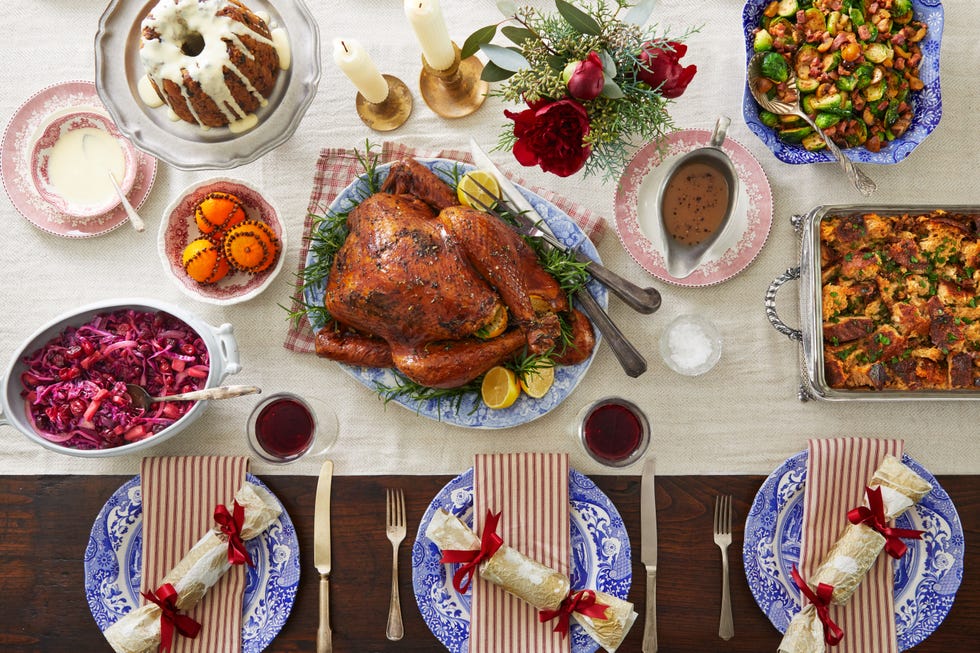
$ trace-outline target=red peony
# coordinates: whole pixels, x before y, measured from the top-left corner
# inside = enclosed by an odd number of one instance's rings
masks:
[[[599,96],[605,84],[604,72],[602,62],[597,53],[592,50],[585,60],[570,63],[566,68],[564,76],[570,95],[581,100],[592,100]]]
[[[514,134],[517,138],[513,151],[516,159],[523,165],[528,167],[539,165],[543,171],[552,173],[562,177],[570,176],[582,168],[591,153],[591,147],[583,142],[584,137],[589,134],[590,128],[588,115],[584,107],[576,101],[567,98],[556,101],[545,100],[529,104],[529,108],[518,113],[505,110],[505,116],[515,121]]]
[[[637,71],[637,77],[652,88],[657,89],[664,98],[676,98],[682,95],[693,78],[697,70],[695,65],[684,67],[678,61],[686,54],[687,45],[675,42],[670,42],[663,46],[654,46],[649,42],[644,44],[643,49],[639,57],[641,64]]]

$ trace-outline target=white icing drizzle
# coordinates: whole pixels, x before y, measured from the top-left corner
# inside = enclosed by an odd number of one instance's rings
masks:
[[[271,30],[271,34],[274,46],[278,54],[280,69],[284,70],[288,70],[291,64],[291,52],[286,31],[282,28],[276,28]]]
[[[217,15],[218,11],[229,4],[226,0],[161,0],[144,20],[141,27],[154,29],[159,35],[159,39],[143,40],[140,54],[148,76],[162,91],[165,80],[170,80],[180,88],[185,100],[189,99],[183,83],[183,70],[187,73],[215,103],[230,124],[249,119],[246,113],[238,104],[224,81],[225,68],[239,78],[248,91],[264,106],[268,102],[230,60],[224,39],[228,39],[249,58],[255,58],[239,37],[247,35],[259,42],[275,47],[275,42],[229,17]],[[203,50],[195,56],[188,56],[182,49],[185,39],[192,34],[199,34],[203,39]],[[187,102],[195,122],[204,127],[192,104]]]
[[[163,105],[164,103],[152,85],[148,76],[144,75],[139,81],[137,85],[137,90],[142,101],[151,108],[155,108]]]

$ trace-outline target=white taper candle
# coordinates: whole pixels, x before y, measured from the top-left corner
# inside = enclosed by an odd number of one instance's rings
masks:
[[[367,101],[375,104],[383,102],[387,97],[389,92],[388,83],[379,72],[371,58],[358,41],[338,38],[334,40],[334,59],[339,68],[343,71]]]
[[[413,28],[427,63],[435,70],[445,70],[451,68],[455,59],[455,52],[438,0],[405,0],[404,5],[405,13]]]

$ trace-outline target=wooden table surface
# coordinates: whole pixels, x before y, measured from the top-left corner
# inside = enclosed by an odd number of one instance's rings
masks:
[[[754,602],[744,576],[741,557],[743,519],[764,477],[758,476],[683,476],[657,478],[659,536],[658,611],[660,652],[774,651],[781,637]],[[84,597],[82,558],[94,517],[127,476],[0,476],[0,650],[8,653],[110,651],[92,618]],[[444,651],[421,619],[412,593],[410,552],[418,522],[428,503],[450,477],[367,476],[334,478],[333,565],[331,607],[335,652]],[[980,476],[946,476],[938,479],[956,503],[967,542],[964,578],[951,612],[935,633],[913,650],[919,653],[975,650],[980,633]],[[295,604],[282,632],[266,650],[272,652],[313,651],[317,624],[318,578],[311,559],[315,476],[265,476],[263,480],[283,502],[296,527],[300,543],[302,574]],[[387,642],[385,632],[390,584],[390,545],[384,534],[384,487],[400,487],[405,489],[409,532],[400,550],[402,608],[406,637],[398,642]],[[732,493],[737,516],[730,554],[735,637],[726,642],[717,637],[720,597],[720,554],[711,537],[713,497],[718,493]],[[639,478],[603,476],[593,478],[620,510],[632,539],[634,580],[644,577],[639,558]],[[639,653],[643,625],[639,619],[619,651]],[[645,599],[644,582],[634,582],[629,598],[642,616]]]

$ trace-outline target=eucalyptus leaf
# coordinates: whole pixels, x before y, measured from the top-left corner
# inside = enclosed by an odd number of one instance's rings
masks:
[[[563,71],[568,62],[566,58],[560,55],[550,55],[546,57],[547,64],[554,70],[557,71]]]
[[[496,82],[503,81],[511,77],[514,73],[514,71],[505,70],[497,66],[492,61],[487,63],[486,63],[481,74],[481,79],[488,82]]]
[[[515,49],[487,43],[480,44],[480,50],[498,67],[508,71],[515,72],[524,68],[531,67],[525,56]]]
[[[583,34],[600,36],[602,32],[601,27],[597,21],[591,16],[576,7],[565,0],[556,0],[556,8],[562,16],[574,29]]]
[[[472,33],[464,42],[460,55],[461,59],[465,59],[475,54],[479,49],[480,45],[490,42],[496,34],[497,25],[493,24],[479,29]]]
[[[620,87],[610,77],[606,77],[604,85],[601,94],[604,97],[611,99],[620,99],[626,97]]]
[[[641,26],[646,23],[652,14],[654,8],[655,0],[639,0],[636,4],[631,7],[623,18],[623,22]]]
[[[517,12],[517,8],[516,3],[511,0],[498,0],[496,4],[498,9],[504,16],[511,17],[515,16]]]
[[[601,61],[602,61],[603,71],[607,78],[612,78],[618,73],[615,61],[611,55],[603,49],[599,54]]]
[[[505,26],[501,28],[501,33],[514,43],[520,45],[526,40],[533,37],[535,35],[529,30],[524,28],[520,28],[512,26]]]

